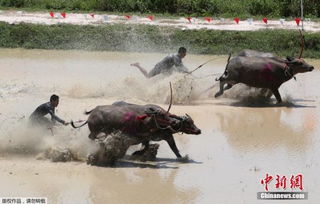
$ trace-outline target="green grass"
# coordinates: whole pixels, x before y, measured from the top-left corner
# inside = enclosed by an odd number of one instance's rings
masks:
[[[178,47],[183,46],[187,47],[190,53],[199,54],[227,54],[231,52],[235,53],[243,49],[253,49],[275,53],[281,56],[297,56],[300,48],[300,37],[298,31],[276,30],[269,29],[258,31],[228,31],[206,30],[183,30],[167,27],[163,27],[144,25],[125,25],[121,24],[113,25],[92,26],[66,25],[67,24],[51,25],[21,24],[13,25],[5,23],[0,23],[0,47],[12,48],[43,49],[79,49],[83,50],[145,52],[175,52]],[[305,33],[305,48],[304,57],[320,58],[320,33]]]
[[[91,11],[100,12],[125,12],[146,14],[147,13],[152,13],[169,15],[196,16],[209,16],[230,17],[249,18],[247,17],[262,16],[271,18],[288,17],[295,17],[300,16],[300,0],[226,0],[0,0],[0,7],[5,8],[11,8],[45,10],[60,10],[76,12],[93,12]],[[313,18],[316,17],[320,17],[320,1],[316,0],[304,0],[304,12],[305,16]]]

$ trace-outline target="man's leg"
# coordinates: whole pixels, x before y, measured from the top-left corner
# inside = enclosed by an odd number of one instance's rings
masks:
[[[134,64],[130,64],[130,65],[138,68],[143,74],[146,78],[150,78],[147,71],[143,68],[141,67],[139,63],[132,63]]]
[[[52,121],[51,122],[48,118],[42,117],[38,117],[40,118],[33,119],[32,122],[33,125],[42,127],[47,128],[49,129],[53,127],[53,125],[54,125]]]
[[[36,118],[30,118],[30,124],[31,126],[35,126],[50,130],[52,135],[54,136],[53,131],[52,129],[54,125],[52,121],[51,122],[48,118],[42,117],[38,117]]]

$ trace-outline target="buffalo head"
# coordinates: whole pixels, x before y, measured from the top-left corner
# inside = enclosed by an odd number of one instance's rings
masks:
[[[311,65],[310,65],[307,63],[301,58],[287,57],[287,60],[285,62],[290,69],[292,70],[293,74],[294,75],[298,73],[302,73],[311,71],[315,68]]]
[[[296,58],[292,57],[287,57],[286,61],[285,59],[285,64],[290,68],[292,76],[298,73],[302,73],[311,71],[315,68],[311,65],[310,65],[307,63],[301,58],[303,54],[305,42],[304,41],[304,37],[301,30],[299,30],[301,38],[301,47],[299,55],[300,56]]]
[[[201,130],[199,128],[195,126],[194,122],[191,117],[187,114],[185,116],[181,116],[171,115],[169,116],[178,120],[171,125],[172,129],[176,132],[182,132],[188,134],[194,134],[196,135],[201,134]]]

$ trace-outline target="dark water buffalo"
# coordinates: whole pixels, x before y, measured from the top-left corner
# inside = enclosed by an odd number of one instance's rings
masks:
[[[218,79],[220,82],[220,90],[215,95],[215,97],[219,97],[223,94],[224,90],[230,89],[233,85],[239,83],[243,83],[249,86],[260,88],[265,88],[271,90],[276,98],[278,103],[281,103],[282,101],[280,94],[278,90],[281,84],[293,78],[296,74],[301,73],[312,71],[314,67],[308,64],[301,58],[303,50],[303,42],[302,44],[300,55],[298,58],[288,57],[284,59],[277,57],[270,53],[265,53],[253,50],[244,50],[240,52],[238,56],[236,56],[229,61],[229,59],[224,74]],[[226,83],[228,85],[225,87]]]
[[[106,135],[116,131],[120,131],[135,138],[135,144],[141,143],[145,146],[143,150],[135,152],[134,154],[142,154],[149,149],[149,141],[155,141],[166,140],[172,150],[179,159],[181,157],[172,134],[180,132],[188,134],[201,134],[201,130],[195,126],[193,121],[189,115],[183,116],[178,116],[171,114],[163,109],[159,106],[150,104],[146,105],[141,105],[131,104],[124,102],[117,102],[111,105],[98,106],[85,114],[90,114],[87,121],[79,127],[88,124],[90,132],[89,139],[95,139],[100,134],[102,133]],[[72,122],[72,127],[77,128],[74,124]]]
[[[215,95],[215,98],[223,94],[224,90],[230,89],[233,85],[239,83],[243,83],[250,86],[260,88],[266,88],[270,89],[276,98],[278,103],[281,103],[282,101],[280,94],[278,90],[281,84],[293,78],[296,74],[301,73],[312,71],[314,67],[306,63],[303,59],[291,58],[287,58],[287,60],[280,61],[276,59],[271,58],[257,57],[249,57],[237,56],[232,58],[229,63],[223,76],[219,77],[220,85],[220,90]],[[224,87],[225,83],[228,86]]]

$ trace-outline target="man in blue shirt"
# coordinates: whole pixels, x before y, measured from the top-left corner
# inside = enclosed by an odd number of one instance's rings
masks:
[[[144,74],[144,75],[146,78],[150,78],[157,75],[161,73],[166,74],[171,74],[174,70],[180,72],[184,73],[188,73],[188,69],[183,65],[182,60],[186,55],[187,50],[183,47],[180,47],[177,54],[171,54],[165,57],[165,58],[155,65],[155,67],[148,73],[145,69],[141,67],[139,63],[134,63],[130,65],[136,67]],[[175,67],[176,69],[173,68]]]
[[[38,125],[42,126],[51,127],[54,125],[55,125],[56,121],[64,125],[68,125],[69,123],[61,119],[57,116],[55,114],[55,108],[58,106],[59,102],[59,96],[55,95],[53,95],[50,97],[50,101],[41,105],[37,107],[35,111],[31,114],[30,119],[33,125]],[[51,116],[51,121],[46,117],[44,117],[48,114],[52,115]]]

